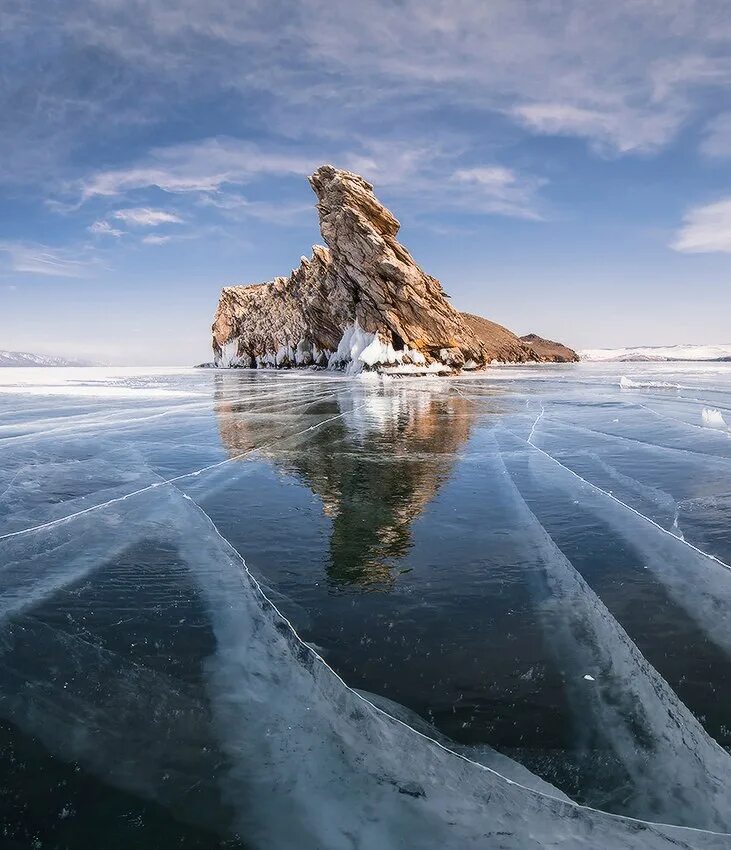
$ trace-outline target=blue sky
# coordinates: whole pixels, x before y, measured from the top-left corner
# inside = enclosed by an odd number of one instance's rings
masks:
[[[582,347],[731,341],[731,16],[726,0],[550,0],[373,0],[362,2],[223,0],[5,0],[0,11],[0,348],[88,357],[108,363],[185,364],[209,358],[209,326],[221,285],[263,281],[288,272],[320,237],[307,174],[324,161],[361,172],[402,222],[401,239],[425,270],[441,279],[455,306],[487,316],[521,333],[533,331]]]

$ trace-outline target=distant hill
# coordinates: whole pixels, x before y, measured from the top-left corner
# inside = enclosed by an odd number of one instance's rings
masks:
[[[633,347],[610,349],[588,349],[578,352],[582,360],[600,362],[627,362],[678,361],[701,361],[722,362],[731,360],[731,344],[707,345],[689,345]]]
[[[90,366],[97,365],[92,362],[83,360],[69,359],[61,357],[23,352],[0,350],[0,367],[57,367],[80,366]]]
[[[560,343],[540,337],[539,335],[532,333],[520,337],[521,342],[537,353],[539,360],[545,362],[579,362],[579,356],[575,351]]]

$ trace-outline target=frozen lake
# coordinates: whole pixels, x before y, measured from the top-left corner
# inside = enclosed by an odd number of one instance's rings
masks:
[[[731,363],[596,363],[558,366],[506,367],[462,378],[352,380],[324,372],[155,369],[0,369],[0,833],[9,848],[362,848],[731,848]]]

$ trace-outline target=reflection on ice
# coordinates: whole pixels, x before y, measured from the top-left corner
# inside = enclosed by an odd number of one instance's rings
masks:
[[[386,392],[377,387],[342,389],[334,395],[342,417],[329,428],[325,439],[310,441],[304,451],[294,450],[290,442],[269,443],[261,452],[281,468],[303,479],[322,501],[324,513],[332,520],[328,574],[333,583],[373,585],[392,580],[390,563],[406,554],[411,546],[410,526],[432,499],[452,468],[455,457],[467,440],[474,417],[474,406],[467,400],[441,387],[432,392],[397,385]],[[221,437],[232,457],[240,454],[252,441],[249,423],[236,417],[236,402],[230,397],[217,405]],[[383,463],[378,462],[379,451],[383,451]]]

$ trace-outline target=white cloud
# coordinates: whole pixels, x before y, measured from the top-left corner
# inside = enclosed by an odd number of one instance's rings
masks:
[[[347,148],[332,140],[310,155],[299,142],[274,150],[231,138],[210,138],[197,143],[160,148],[125,168],[94,173],[77,184],[82,203],[99,195],[123,195],[157,189],[194,196],[200,205],[215,208],[230,217],[248,217],[283,225],[292,224],[312,211],[311,200],[251,201],[237,189],[262,177],[296,177],[302,186],[307,175],[326,161],[359,173],[375,185],[377,193],[388,193],[390,201],[418,200],[423,208],[457,209],[535,219],[541,217],[536,210],[538,189],[546,182],[539,178],[521,174],[502,165],[456,167],[470,154],[466,142],[450,133],[426,142],[361,136],[351,140]],[[150,226],[165,223],[183,223],[179,215],[147,207],[119,209],[112,217],[129,225]]]
[[[168,223],[182,223],[183,219],[176,214],[162,210],[145,207],[120,209],[112,213],[112,217],[121,221],[129,225],[147,227],[154,227]]]
[[[457,183],[469,185],[475,190],[470,199],[466,199],[465,207],[473,206],[479,211],[535,220],[540,220],[542,216],[537,209],[537,191],[547,181],[537,178],[518,174],[514,170],[501,166],[479,166],[465,169],[458,169],[452,177]]]
[[[179,0],[174,7],[151,0],[136,2],[133,15],[123,3],[73,0],[38,14],[32,1],[8,19],[3,45],[11,84],[4,110],[9,131],[0,142],[4,172],[40,173],[52,163],[30,161],[42,146],[29,142],[52,135],[64,152],[76,141],[107,129],[161,123],[171,114],[225,95],[232,109],[240,109],[254,133],[305,140],[399,127],[413,131],[412,138],[428,138],[438,115],[455,114],[477,141],[484,133],[491,112],[509,116],[530,132],[567,134],[586,139],[603,150],[622,153],[653,150],[671,141],[684,124],[708,107],[731,81],[731,25],[725,0],[567,0],[558,4],[531,0],[409,0],[335,4],[321,0],[273,4],[258,0]],[[156,185],[170,192],[209,191],[250,171],[246,162],[221,162],[221,172],[178,169],[153,157],[134,168],[99,172],[84,188],[89,197],[116,194],[135,187]],[[62,68],[51,80],[24,62],[28,37],[34,34],[42,70],[45,50]],[[31,104],[19,95],[25,91],[35,92]],[[18,156],[35,168],[19,169]],[[254,173],[262,173],[261,163],[253,163]]]
[[[136,190],[155,188],[171,193],[212,192],[227,184],[244,184],[259,175],[295,174],[304,175],[319,164],[315,157],[305,157],[295,152],[277,152],[240,140],[224,137],[206,139],[198,143],[177,145],[154,149],[143,160],[128,167],[99,171],[79,182],[80,200],[85,201],[97,196],[116,196]]]
[[[83,254],[81,256],[73,254],[67,250],[52,248],[43,244],[6,241],[0,241],[0,255],[4,255],[6,267],[8,271],[46,276],[75,278],[85,276],[96,263]]]
[[[145,236],[141,241],[145,244],[150,245],[160,245],[168,243],[173,238],[170,236],[153,234]]]
[[[269,202],[265,201],[251,201],[241,194],[234,192],[219,191],[214,193],[204,194],[199,201],[201,205],[215,208],[230,217],[240,219],[251,218],[277,225],[290,225],[305,219],[313,214],[313,204],[294,201]]]
[[[615,106],[603,110],[583,107],[567,103],[535,103],[513,107],[512,112],[523,124],[539,134],[580,137],[592,141],[600,150],[621,153],[657,149],[667,142],[677,129],[678,119],[676,115],[661,111],[657,113],[631,110]]]
[[[516,183],[516,175],[512,170],[501,166],[492,166],[488,167],[475,167],[467,169],[460,169],[455,172],[454,178],[462,182],[475,183],[484,186],[496,189],[502,189],[509,185]]]
[[[99,220],[94,222],[89,226],[88,230],[95,235],[109,236],[118,238],[124,235],[124,232],[111,226],[106,220]]]
[[[689,210],[683,219],[683,224],[671,246],[676,251],[688,253],[710,253],[714,252],[731,253],[731,197],[708,205],[700,206]]]
[[[361,96],[372,109],[374,94],[362,83],[369,80],[381,99],[397,98],[404,115],[432,100],[479,115],[493,109],[513,116],[531,131],[575,136],[588,139],[601,150],[621,153],[651,150],[668,143],[686,121],[703,107],[703,95],[711,96],[731,83],[731,62],[727,58],[731,29],[720,0],[618,0],[612,4],[597,0],[570,0],[564,3],[536,3],[531,0],[460,0],[447,4],[439,0],[405,0],[398,4],[339,5],[335,8],[321,0],[311,3],[305,29],[309,50],[324,66],[335,65],[347,80],[356,78],[367,91]]]

